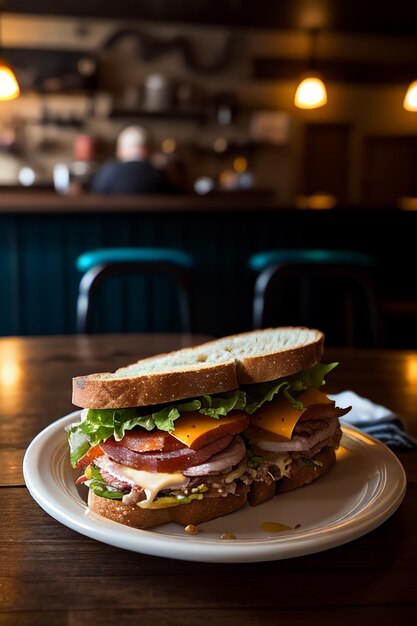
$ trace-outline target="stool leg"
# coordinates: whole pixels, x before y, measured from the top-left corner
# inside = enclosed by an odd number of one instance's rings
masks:
[[[266,304],[268,299],[267,296],[271,283],[274,278],[278,268],[274,267],[268,268],[259,274],[255,282],[253,305],[253,329],[260,329],[264,327],[266,316]]]
[[[77,300],[77,333],[83,334],[91,332],[92,324],[92,295],[99,282],[102,278],[107,267],[104,265],[100,265],[91,269],[85,273],[80,282],[79,288],[79,292]]]
[[[150,268],[149,263],[143,266],[137,263],[127,263],[123,264],[115,263],[109,263],[96,266],[87,271],[80,281],[77,303],[77,333],[92,333],[92,307],[93,295],[96,289],[103,279],[110,275],[122,273],[134,273],[141,270],[161,271],[171,274],[179,287],[179,294],[180,313],[183,332],[191,333],[193,328],[192,303],[191,287],[187,275],[179,269],[163,263],[156,263]]]
[[[262,328],[263,324],[264,316],[265,292],[265,281],[261,273],[257,278],[255,282],[254,294],[253,305],[253,329],[257,330]]]

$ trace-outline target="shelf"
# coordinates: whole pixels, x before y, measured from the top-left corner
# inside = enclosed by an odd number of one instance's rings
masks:
[[[161,120],[163,119],[187,122],[201,123],[205,121],[207,116],[201,111],[185,111],[176,109],[161,111],[152,111],[144,109],[134,109],[134,110],[118,108],[114,108],[111,112],[109,117],[112,119],[119,118],[126,118],[130,119],[137,118],[141,118]]]

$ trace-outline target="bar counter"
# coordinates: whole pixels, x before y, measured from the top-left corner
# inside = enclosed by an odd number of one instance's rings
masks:
[[[272,194],[265,192],[229,193],[200,196],[192,194],[182,195],[119,196],[107,196],[92,194],[84,194],[76,196],[66,195],[59,195],[53,192],[43,191],[15,191],[0,191],[0,213],[53,213],[59,210],[61,213],[96,212],[111,213],[115,211],[132,212],[193,212],[197,210],[208,211],[220,211],[253,210],[254,205],[263,207],[261,209],[276,211],[281,208]]]

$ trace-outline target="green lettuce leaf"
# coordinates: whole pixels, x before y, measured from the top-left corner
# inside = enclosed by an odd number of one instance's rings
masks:
[[[107,485],[104,483],[93,481],[89,484],[89,488],[93,491],[95,495],[106,498],[111,499],[122,499],[125,493],[117,490],[109,489]]]
[[[324,377],[339,364],[333,363],[326,365],[320,363],[308,369],[287,378],[251,385],[245,387],[247,398],[245,410],[247,413],[252,414],[266,402],[271,401],[277,393],[283,393],[293,408],[300,409],[304,408],[302,402],[292,395],[308,389],[316,389],[321,387],[325,382]]]
[[[89,487],[96,495],[110,499],[121,499],[125,495],[123,491],[120,491],[110,487],[103,479],[98,469],[92,464],[91,469],[93,480],[89,483]]]
[[[87,453],[91,446],[89,442],[88,437],[82,433],[78,433],[69,431],[68,434],[68,438],[70,449],[70,460],[72,467],[76,467],[75,466],[79,459],[83,457]]]
[[[325,377],[327,374],[338,366],[338,361],[330,364],[322,364],[320,363],[311,368],[304,371],[294,377],[295,380],[301,380],[303,386],[303,390],[315,388],[319,389],[323,385],[325,384]],[[293,384],[293,389],[295,390],[294,382]]]
[[[216,396],[204,395],[202,398],[202,407],[198,411],[204,415],[209,416],[217,419],[222,416],[226,416],[231,410],[244,410],[246,405],[246,393],[240,390],[236,390],[227,396]]]

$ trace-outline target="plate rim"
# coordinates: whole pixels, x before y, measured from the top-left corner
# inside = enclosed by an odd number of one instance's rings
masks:
[[[376,450],[383,453],[396,470],[399,489],[390,498],[386,506],[381,506],[381,492],[376,497],[376,502],[379,506],[370,513],[368,505],[359,509],[360,515],[354,515],[336,529],[331,526],[324,533],[322,528],[308,529],[291,536],[284,533],[276,537],[257,539],[238,539],[227,541],[196,535],[172,535],[155,532],[153,529],[143,530],[131,528],[101,517],[89,511],[87,506],[80,497],[79,506],[83,507],[83,513],[77,515],[69,508],[62,507],[55,497],[49,499],[45,496],[39,464],[39,456],[42,447],[61,432],[64,438],[64,427],[79,418],[81,411],[76,410],[54,421],[36,435],[26,450],[23,461],[23,473],[26,486],[33,499],[50,515],[59,522],[79,533],[112,546],[144,554],[181,560],[205,562],[254,562],[278,560],[316,553],[347,543],[373,530],[391,516],[400,505],[405,495],[407,484],[405,471],[397,456],[384,444],[373,437],[346,423],[341,424],[344,437],[369,444],[369,451]],[[382,488],[382,494],[388,491],[390,475]],[[35,469],[39,477],[38,484]]]

